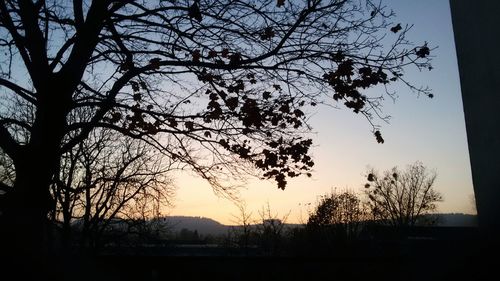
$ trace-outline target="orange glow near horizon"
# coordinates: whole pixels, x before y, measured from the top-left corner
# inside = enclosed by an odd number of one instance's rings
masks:
[[[317,201],[318,197],[329,192],[334,188],[351,190],[361,193],[365,182],[363,175],[369,166],[381,171],[397,166],[402,168],[416,161],[420,161],[430,169],[436,170],[438,176],[435,185],[436,189],[444,195],[444,202],[440,203],[438,211],[444,213],[474,213],[471,198],[473,191],[465,128],[450,13],[448,1],[411,1],[388,1],[387,5],[396,12],[397,20],[403,23],[416,24],[409,35],[412,41],[418,43],[426,41],[439,48],[433,51],[434,59],[433,65],[435,69],[430,72],[409,71],[406,76],[411,78],[416,84],[428,85],[435,94],[435,98],[417,97],[407,88],[396,88],[399,97],[394,104],[387,100],[383,110],[393,117],[388,124],[383,124],[382,131],[386,143],[377,144],[371,133],[371,128],[366,120],[348,110],[337,110],[329,108],[318,108],[310,122],[315,133],[311,135],[314,141],[313,157],[316,163],[312,178],[290,179],[286,191],[279,190],[273,181],[250,180],[244,189],[239,190],[241,200],[245,202],[248,211],[252,213],[255,220],[259,219],[259,210],[269,202],[272,211],[282,218],[289,213],[287,223],[298,223],[307,221],[307,213]],[[237,224],[234,215],[238,215],[238,208],[234,202],[215,195],[208,183],[187,173],[176,174],[177,195],[173,202],[175,207],[164,211],[170,215],[200,216],[214,219],[224,224]]]

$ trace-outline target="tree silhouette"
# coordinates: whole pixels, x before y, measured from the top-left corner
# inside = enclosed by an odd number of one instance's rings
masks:
[[[278,213],[274,213],[271,209],[269,202],[267,202],[262,208],[259,212],[261,223],[257,225],[257,231],[258,237],[260,241],[260,245],[262,249],[266,255],[276,255],[283,251],[284,243],[284,239],[285,233],[287,229],[286,225],[288,217],[290,213],[285,214],[280,216]]]
[[[318,204],[313,212],[308,219],[307,226],[311,231],[323,230],[327,230],[326,232],[335,237],[328,237],[329,239],[333,238],[342,239],[351,239],[357,237],[360,230],[360,225],[362,221],[366,219],[366,211],[361,201],[356,194],[350,191],[345,191],[340,193],[334,192],[328,195],[322,196]]]
[[[236,226],[231,229],[234,233],[233,233],[235,237],[237,245],[245,251],[245,255],[247,255],[251,241],[252,236],[254,236],[255,232],[255,223],[256,223],[252,217],[252,212],[248,211],[245,201],[237,205],[239,213],[233,216],[233,222]]]
[[[367,175],[368,183],[365,184],[366,192],[369,200],[368,203],[373,217],[380,222],[388,224],[395,227],[410,227],[414,226],[423,219],[423,215],[429,214],[437,209],[436,203],[443,200],[442,196],[434,187],[434,182],[436,178],[436,173],[428,170],[422,163],[417,162],[408,166],[405,170],[401,170],[396,167],[386,171],[381,176],[375,170],[370,170]]]
[[[16,240],[27,253],[43,252],[47,213],[53,204],[50,187],[59,168],[61,156],[72,150],[99,128],[105,128],[135,139],[141,139],[166,157],[179,161],[205,179],[218,191],[229,190],[220,180],[221,176],[237,177],[243,173],[257,174],[262,178],[275,180],[279,188],[285,189],[286,178],[308,173],[314,163],[308,153],[312,142],[302,134],[307,131],[307,109],[320,103],[340,104],[372,120],[381,116],[381,102],[385,95],[392,95],[387,85],[397,81],[407,84],[412,90],[432,97],[427,89],[415,87],[402,76],[406,67],[430,68],[429,59],[430,50],[427,44],[416,46],[404,39],[409,26],[393,29],[392,14],[379,4],[369,1],[233,1],[228,0],[116,1],[112,0],[94,1],[13,0],[0,2],[0,47],[2,55],[0,63],[0,147],[15,169],[15,181],[2,183],[2,222],[8,230],[3,241]],[[363,90],[379,85],[386,90],[384,95],[373,95]],[[377,125],[373,122],[373,132],[378,142],[384,142]]]
[[[155,153],[148,150],[149,146],[141,141],[130,139],[107,129],[94,130],[89,137],[69,152],[62,155],[60,169],[51,187],[51,194],[55,199],[52,214],[52,218],[56,225],[60,225],[65,243],[74,240],[71,234],[76,230],[79,237],[79,245],[97,247],[104,233],[116,224],[123,226],[126,222],[131,222],[130,229],[136,229],[140,227],[139,223],[147,221],[161,216],[161,208],[167,206],[173,194],[173,185],[170,178],[165,174],[172,170],[172,163],[167,162]],[[77,223],[77,229],[72,226]]]

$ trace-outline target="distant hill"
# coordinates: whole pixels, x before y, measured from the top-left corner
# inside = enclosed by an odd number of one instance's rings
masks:
[[[443,214],[438,214],[439,219],[438,224],[438,226],[459,227],[477,227],[478,223],[477,222],[477,215],[466,214],[460,213],[447,213]]]
[[[170,230],[175,233],[180,231],[183,229],[187,229],[192,231],[196,230],[201,235],[220,235],[227,234],[232,226],[222,224],[212,219],[204,217],[182,216],[170,216],[165,218],[165,222]],[[473,227],[477,226],[477,216],[475,215],[459,213],[444,213],[436,215],[439,217],[438,222],[438,226],[449,227]],[[297,227],[302,226],[299,224],[286,224],[287,227]]]
[[[173,232],[178,232],[183,229],[187,229],[192,231],[196,230],[201,235],[219,235],[226,234],[230,227],[222,224],[212,219],[203,217],[179,216],[170,216],[165,218],[165,221],[169,229]]]

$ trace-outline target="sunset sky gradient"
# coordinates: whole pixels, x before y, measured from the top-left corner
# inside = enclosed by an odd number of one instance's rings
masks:
[[[457,212],[470,213],[474,212],[472,201],[473,191],[455,48],[448,0],[391,0],[385,0],[385,4],[396,13],[395,23],[415,25],[408,34],[408,39],[418,45],[422,45],[425,41],[438,48],[432,51],[434,68],[431,72],[412,69],[406,72],[406,78],[418,85],[428,86],[433,90],[434,98],[430,99],[424,96],[417,96],[405,87],[394,87],[399,97],[395,102],[389,99],[385,101],[384,112],[392,116],[389,125],[381,122],[385,144],[378,144],[372,134],[370,125],[364,117],[344,108],[337,109],[317,107],[310,120],[314,132],[311,136],[315,145],[312,153],[316,164],[312,178],[301,177],[290,180],[286,190],[279,190],[273,181],[251,180],[245,187],[239,190],[241,199],[257,220],[263,206],[269,203],[272,210],[281,217],[289,213],[288,222],[293,223],[305,222],[309,211],[320,196],[336,188],[340,190],[346,189],[361,192],[365,181],[363,175],[369,166],[381,171],[397,166],[402,167],[419,160],[438,173],[435,188],[444,195],[444,201],[439,206],[439,212]],[[177,192],[173,201],[174,207],[164,211],[170,215],[202,216],[211,218],[225,224],[234,224],[238,209],[234,202],[216,195],[208,183],[187,172],[175,177]]]

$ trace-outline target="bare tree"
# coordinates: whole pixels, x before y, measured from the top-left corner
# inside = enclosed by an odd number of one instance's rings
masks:
[[[286,178],[308,173],[314,163],[309,154],[312,141],[303,134],[308,131],[306,111],[318,103],[341,104],[368,119],[378,142],[384,142],[375,120],[383,117],[381,110],[383,97],[394,97],[389,87],[392,82],[404,83],[417,93],[432,97],[428,89],[412,86],[403,75],[406,67],[429,68],[430,47],[425,43],[415,45],[404,38],[410,27],[391,22],[392,13],[379,3],[368,0],[357,1],[341,0],[268,1],[200,0],[190,1],[94,0],[54,1],[0,0],[0,52],[5,55],[0,58],[0,147],[13,164],[16,175],[12,186],[3,186],[2,221],[7,229],[5,241],[15,240],[24,247],[13,252],[34,256],[34,252],[43,252],[47,213],[53,204],[50,188],[58,172],[61,156],[72,150],[99,128],[107,128],[130,138],[143,140],[167,157],[181,161],[222,193],[229,190],[220,178],[239,178],[243,173],[276,180],[279,188],[285,189]],[[383,94],[363,90],[381,85]]]
[[[262,208],[259,212],[261,223],[258,225],[257,230],[261,246],[264,251],[266,255],[274,255],[279,254],[283,250],[285,235],[286,227],[286,223],[290,212],[281,216],[279,214],[272,211],[268,201]]]
[[[442,195],[434,189],[434,184],[437,174],[433,171],[429,171],[420,161],[407,166],[406,170],[401,170],[396,167],[381,174],[372,169],[368,171],[367,178],[369,183],[365,183],[366,193],[369,199],[368,203],[372,214],[375,220],[397,227],[406,227],[415,225],[427,215],[435,211],[437,207],[436,203],[443,201]]]
[[[169,206],[169,201],[173,195],[173,184],[168,175],[172,168],[172,163],[166,161],[159,155],[148,150],[149,146],[137,140],[130,140],[108,130],[96,130],[84,141],[72,150],[63,155],[60,167],[60,172],[52,187],[52,195],[56,199],[53,214],[53,220],[62,222],[64,237],[68,240],[75,224],[80,231],[81,245],[97,247],[104,232],[109,231],[114,227],[136,229],[148,226],[149,220],[159,218],[162,213],[162,208]]]
[[[236,225],[233,229],[234,235],[237,240],[237,245],[242,248],[247,252],[244,254],[248,254],[248,249],[250,245],[253,234],[255,234],[255,222],[252,216],[252,212],[247,211],[246,203],[242,202],[237,205],[239,213],[237,215],[233,215],[233,221]]]

